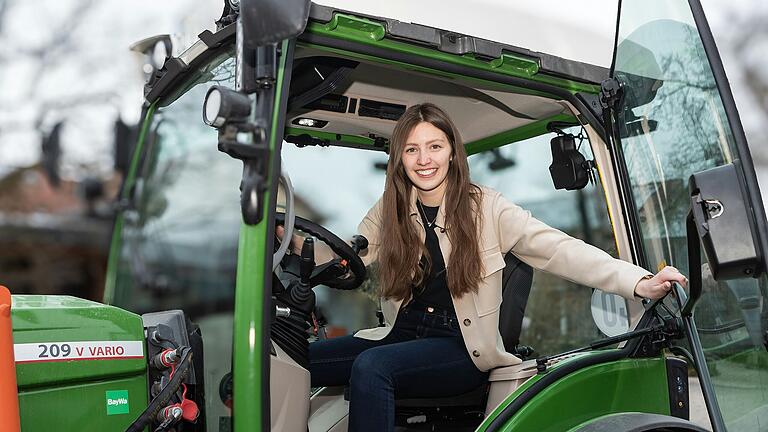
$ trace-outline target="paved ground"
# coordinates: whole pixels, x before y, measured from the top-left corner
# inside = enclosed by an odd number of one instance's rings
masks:
[[[719,405],[726,418],[728,429],[734,431],[767,432],[768,428],[768,379],[764,370],[720,362],[718,366],[718,372],[713,378],[713,383],[718,394]],[[689,381],[690,420],[708,430],[712,430],[698,378],[692,376]]]
[[[699,379],[696,377],[689,377],[689,392],[690,414],[690,420],[695,423],[709,430],[712,430],[703,396],[701,390]]]

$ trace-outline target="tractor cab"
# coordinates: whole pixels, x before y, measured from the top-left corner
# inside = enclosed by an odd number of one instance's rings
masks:
[[[104,305],[71,299],[14,298],[13,318],[16,359],[21,423],[25,430],[43,430],[33,415],[47,396],[61,407],[45,420],[69,425],[90,415],[107,394],[104,427],[180,431],[347,431],[348,402],[344,388],[311,388],[307,364],[307,344],[382,324],[375,265],[366,268],[357,254],[368,246],[354,229],[383,191],[389,140],[398,117],[411,105],[430,101],[445,110],[457,125],[469,157],[472,181],[495,189],[549,225],[651,271],[673,264],[691,280],[660,301],[629,301],[535,270],[511,254],[493,259],[504,280],[499,327],[506,350],[524,360],[521,364],[492,370],[487,384],[467,394],[396,401],[397,431],[765,430],[768,374],[765,254],[768,249],[768,228],[749,150],[712,36],[698,1],[621,2],[613,56],[600,66],[498,40],[390,17],[298,0],[227,2],[216,31],[203,31],[194,44],[153,72],[147,83],[141,132],[122,191],[113,235]],[[290,253],[274,234],[278,224],[305,237],[304,249],[332,249],[330,261]],[[63,341],[69,352],[102,347],[98,358],[63,355]],[[83,398],[60,398],[75,382],[83,386]],[[35,349],[51,353],[56,344],[56,364]],[[132,359],[113,350],[130,347]]]

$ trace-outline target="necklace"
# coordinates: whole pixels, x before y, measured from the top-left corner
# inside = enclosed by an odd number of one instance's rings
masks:
[[[428,215],[427,215],[423,205],[419,199],[417,203],[419,206],[421,212],[422,212],[424,219],[427,223],[428,228],[433,228],[435,225],[438,215],[435,216],[432,221],[429,221]]]

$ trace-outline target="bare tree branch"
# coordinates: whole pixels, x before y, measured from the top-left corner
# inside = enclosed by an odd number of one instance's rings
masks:
[[[78,27],[84,22],[86,22],[85,17],[94,4],[94,0],[80,0],[72,10],[69,15],[61,20],[58,26],[51,34],[51,43],[43,46],[39,51],[38,55],[40,62],[35,74],[31,81],[35,83],[39,82],[44,73],[55,65],[61,59],[73,51],[77,51],[77,47],[73,44],[72,40]],[[29,97],[37,97],[38,86],[31,86]]]

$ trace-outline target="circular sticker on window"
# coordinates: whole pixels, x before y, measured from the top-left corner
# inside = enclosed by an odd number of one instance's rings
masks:
[[[591,302],[591,310],[594,322],[603,334],[607,336],[615,336],[629,331],[629,325],[628,312],[626,300],[618,295],[609,293],[599,290],[594,290]]]

